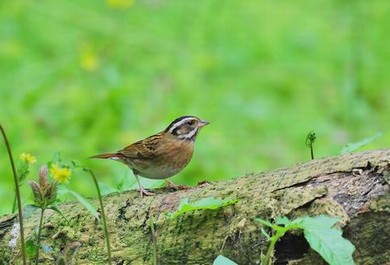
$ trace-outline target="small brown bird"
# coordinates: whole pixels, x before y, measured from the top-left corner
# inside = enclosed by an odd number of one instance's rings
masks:
[[[141,197],[144,195],[148,196],[153,194],[145,189],[141,184],[139,180],[139,176],[151,179],[165,179],[173,176],[182,170],[190,161],[192,157],[194,149],[194,143],[198,133],[201,128],[209,124],[209,122],[200,119],[194,116],[183,116],[176,119],[163,131],[134,143],[115,153],[99,154],[89,158],[113,159],[123,163],[130,167],[138,183]],[[166,180],[170,185],[175,186],[172,182]]]

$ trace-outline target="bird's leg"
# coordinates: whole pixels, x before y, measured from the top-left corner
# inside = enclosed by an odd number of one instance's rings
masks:
[[[171,181],[166,179],[165,182],[166,182],[169,189],[172,189],[176,191],[179,190],[184,190],[189,188],[189,187],[182,185],[177,185],[175,184]]]
[[[145,189],[141,184],[139,178],[137,174],[134,174],[135,177],[138,183],[139,187],[140,196],[142,199],[143,195],[148,196],[154,195],[153,194],[153,193]]]

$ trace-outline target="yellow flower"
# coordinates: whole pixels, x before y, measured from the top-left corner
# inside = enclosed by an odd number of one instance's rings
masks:
[[[81,68],[87,71],[92,72],[96,70],[99,66],[99,59],[97,55],[97,54],[92,51],[83,51],[81,55],[80,62]]]
[[[69,168],[62,168],[55,164],[53,164],[50,169],[50,172],[52,176],[57,182],[61,183],[68,182],[70,179],[71,173],[71,169]]]
[[[29,153],[23,153],[20,155],[20,159],[24,162],[28,164],[33,164],[37,162],[36,158]]]

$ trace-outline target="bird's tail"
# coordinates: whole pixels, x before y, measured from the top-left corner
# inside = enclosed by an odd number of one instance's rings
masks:
[[[124,158],[124,156],[122,154],[118,153],[106,153],[104,154],[100,154],[89,157],[90,158],[107,159],[119,160],[123,160]]]

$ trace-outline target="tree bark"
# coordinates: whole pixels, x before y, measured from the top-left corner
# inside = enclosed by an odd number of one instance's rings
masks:
[[[259,264],[260,255],[267,251],[268,241],[260,231],[261,225],[254,220],[257,216],[271,221],[275,217],[287,216],[291,218],[307,215],[313,216],[323,214],[341,217],[339,224],[343,231],[343,236],[350,240],[356,247],[353,257],[357,264],[390,264],[390,149],[370,151],[310,161],[282,169],[256,174],[251,174],[230,180],[203,184],[190,189],[173,192],[166,189],[158,189],[155,196],[140,198],[136,190],[111,194],[103,198],[107,215],[114,264],[153,264],[153,256],[156,252],[158,264],[211,264],[220,253],[240,264]],[[45,211],[44,224],[41,241],[44,247],[40,257],[40,264],[53,264],[60,259],[66,260],[66,264],[108,264],[103,231],[100,223],[79,204],[73,202],[60,205],[59,210],[68,218],[69,224],[58,214],[50,210]],[[311,250],[301,234],[291,233],[284,236],[276,245],[275,256],[275,264],[326,264],[318,254]],[[8,215],[0,218],[0,264],[21,264],[20,245],[18,240],[16,247],[10,247],[10,240],[17,238],[17,220],[15,215]],[[187,197],[191,201],[208,197],[239,199],[238,203],[215,210],[199,210],[182,215],[175,219],[168,219],[165,213],[176,210],[181,199]],[[34,239],[34,231],[39,223],[39,212],[25,219],[26,239]],[[156,236],[155,252],[150,224],[150,217],[155,224]],[[97,201],[93,201],[97,208]]]

